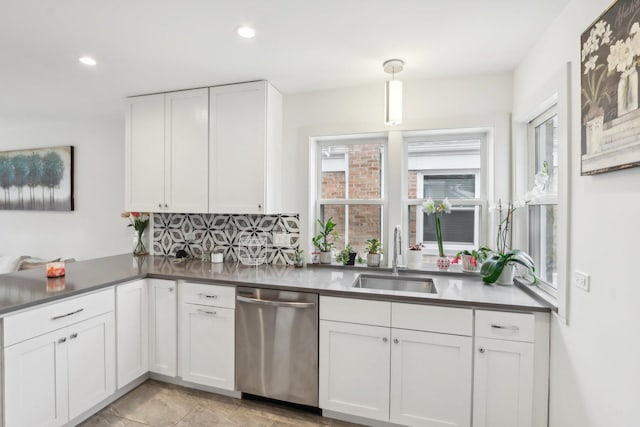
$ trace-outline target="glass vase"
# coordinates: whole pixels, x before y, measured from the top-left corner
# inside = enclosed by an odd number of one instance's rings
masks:
[[[133,243],[133,254],[136,256],[140,256],[145,255],[148,253],[144,243],[144,231],[139,231],[141,232],[136,231],[134,234]]]

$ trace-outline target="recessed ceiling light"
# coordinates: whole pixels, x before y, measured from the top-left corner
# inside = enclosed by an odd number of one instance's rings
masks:
[[[93,58],[89,56],[83,56],[79,58],[79,62],[87,66],[95,66],[97,63],[97,61]]]
[[[252,28],[248,26],[241,26],[236,29],[236,33],[240,36],[244,38],[253,38],[255,35],[255,30]]]

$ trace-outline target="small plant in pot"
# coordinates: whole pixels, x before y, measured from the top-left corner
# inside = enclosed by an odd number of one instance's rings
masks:
[[[354,265],[356,258],[357,254],[354,250],[351,245],[347,244],[347,246],[342,250],[339,253],[336,257],[336,261],[341,263],[344,265]]]
[[[339,240],[339,234],[335,229],[337,225],[333,220],[331,216],[325,223],[321,219],[317,219],[320,229],[319,233],[312,239],[314,246],[320,250],[320,264],[331,264],[331,251],[334,245],[334,241]]]
[[[372,267],[380,267],[380,258],[383,251],[382,248],[382,244],[379,240],[375,238],[370,239],[366,240],[367,262],[367,266]]]
[[[492,251],[486,247],[479,247],[481,248],[470,250],[464,250],[457,253],[455,257],[456,260],[462,260],[462,270],[468,272],[474,272],[478,270],[478,266],[488,258]]]
[[[296,249],[295,253],[294,254],[294,267],[298,268],[302,268],[304,265],[304,250],[300,249]]]

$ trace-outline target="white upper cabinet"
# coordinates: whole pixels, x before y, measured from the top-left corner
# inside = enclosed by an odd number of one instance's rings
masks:
[[[165,160],[164,137],[164,94],[158,94],[131,98],[127,99],[125,147],[125,203],[126,209],[134,211],[156,212],[162,209],[165,200],[164,189],[164,174]]]
[[[208,104],[209,89],[200,89],[168,93],[165,98],[165,212],[196,213],[206,212],[208,205]]]
[[[209,213],[246,213],[251,214],[274,213],[280,209],[280,182],[282,123],[282,95],[266,81],[215,87],[210,88],[210,105],[209,198]]]
[[[141,96],[127,99],[125,154],[126,209],[136,211],[197,213],[206,212],[208,205],[208,107],[209,89],[204,88],[163,94]]]

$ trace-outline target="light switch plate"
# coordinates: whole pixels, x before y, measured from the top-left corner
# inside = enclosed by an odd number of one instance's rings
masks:
[[[288,234],[286,233],[273,233],[273,242],[274,246],[286,247],[290,246],[290,238]]]
[[[590,288],[590,276],[586,273],[576,270],[574,273],[574,284],[576,287],[581,289],[585,291],[585,292],[589,292]]]

